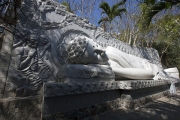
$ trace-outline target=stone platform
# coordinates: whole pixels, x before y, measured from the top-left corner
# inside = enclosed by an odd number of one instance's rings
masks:
[[[16,120],[25,120],[23,119],[30,120],[34,119],[37,120],[56,120],[63,119],[61,120],[74,119],[83,119],[87,118],[114,110],[124,109],[125,108],[129,110],[140,107],[148,103],[154,102],[154,101],[165,96],[169,96],[169,91],[170,83],[169,81],[161,80],[156,81],[154,80],[138,80],[134,81],[125,81],[105,82],[79,83],[75,84],[57,83],[48,83],[44,84],[44,87],[42,95],[33,96],[25,97],[15,97],[0,99],[0,115],[0,119],[5,120],[13,119]],[[179,88],[180,84],[176,82],[176,87]]]
[[[42,115],[44,120],[55,119],[81,119],[85,118],[120,108],[124,108],[133,109],[154,101],[164,96],[168,96],[169,92],[170,82],[165,80],[156,80],[158,81],[150,80],[137,80],[135,81],[126,81],[104,82],[97,82],[81,84],[80,83],[76,84],[65,84],[49,83],[44,85],[44,100],[43,111]]]

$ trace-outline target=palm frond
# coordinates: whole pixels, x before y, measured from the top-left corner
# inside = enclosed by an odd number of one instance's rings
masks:
[[[102,2],[99,7],[100,8],[104,11],[104,13],[108,14],[110,11],[110,7],[107,2]]]
[[[154,4],[152,2],[151,4],[153,4],[151,8],[150,9],[148,12],[144,13],[143,17],[144,15],[144,25],[146,29],[150,24],[150,23],[155,15],[165,9],[168,9],[172,7],[173,5],[180,4],[180,0],[173,0],[175,1],[169,0],[164,0],[166,1],[162,1],[155,3]],[[150,3],[145,3],[148,5]]]
[[[116,16],[120,16],[121,18],[121,16],[125,11],[126,13],[126,9],[124,8],[120,9],[117,9],[116,12],[115,10],[113,16],[115,17]]]
[[[146,12],[144,16],[146,23],[145,25],[149,26],[151,21],[152,21],[152,19],[155,15],[161,11],[166,8],[166,3],[163,2],[153,5],[147,13]]]
[[[118,9],[118,7],[124,4],[125,4],[126,0],[124,0],[112,6],[112,11],[116,11],[114,10]]]
[[[122,1],[116,4],[117,5],[119,6],[125,4],[126,0],[122,0]]]
[[[104,21],[109,21],[111,23],[113,19],[117,16],[121,16],[121,14],[125,11],[127,11],[123,8],[124,9],[119,9],[119,6],[125,3],[127,1],[125,0],[124,0],[120,2],[119,3],[114,5],[111,7],[107,4],[109,3],[103,2],[100,4],[100,8],[103,10],[102,14],[106,14],[106,17],[105,18],[101,18],[99,22],[98,21],[99,24]]]

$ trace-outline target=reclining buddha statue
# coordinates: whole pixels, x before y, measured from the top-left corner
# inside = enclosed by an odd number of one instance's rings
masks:
[[[81,36],[79,36],[70,41],[66,46],[67,57],[66,64],[63,65],[63,69],[59,70],[58,75],[65,83],[72,82],[90,82],[101,81],[105,81],[124,80],[130,80],[128,79],[137,80],[146,80],[159,79],[156,77],[160,70],[161,71],[162,71],[158,66],[152,63],[145,59],[128,54],[121,51],[120,50],[110,46],[105,49],[89,38]]]
[[[61,77],[61,82],[66,82],[64,83],[73,82],[87,82],[106,81],[113,81],[115,80],[115,76],[113,71],[108,62],[109,59],[108,58],[105,52],[102,48],[101,46],[100,46],[91,39],[90,39],[86,37],[77,37],[73,39],[75,40],[71,40],[66,46],[67,57],[66,64],[63,65],[62,69],[59,70],[58,75],[60,79]]]

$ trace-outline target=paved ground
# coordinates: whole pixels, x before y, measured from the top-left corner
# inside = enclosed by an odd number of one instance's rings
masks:
[[[177,91],[177,96],[171,97],[164,97],[159,99],[155,102],[147,104],[144,106],[133,110],[125,109],[119,109],[94,116],[90,118],[86,118],[85,120],[180,120],[180,91]]]

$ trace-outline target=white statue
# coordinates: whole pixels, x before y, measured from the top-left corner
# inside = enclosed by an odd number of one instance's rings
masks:
[[[156,65],[152,63],[151,63],[146,59],[145,59],[128,54],[121,51],[120,50],[110,46],[105,49],[104,49],[90,38],[79,36],[69,42],[66,47],[67,57],[67,64],[64,65],[63,69],[59,70],[58,75],[59,77],[64,79],[66,83],[67,82],[77,82],[98,81],[111,81],[115,79],[118,80],[125,80],[129,79],[138,80],[150,80],[154,79],[155,80],[162,79],[164,78],[160,75],[168,74]],[[114,74],[115,72],[115,76],[114,78]]]
[[[168,75],[173,77],[179,79],[179,72],[177,68],[178,67],[173,67],[175,68],[169,68],[164,70]]]
[[[64,79],[60,82],[88,82],[107,81],[114,81],[115,76],[108,62],[109,59],[108,58],[105,52],[102,48],[101,46],[100,46],[91,39],[84,37],[80,36],[82,37],[77,37],[72,40],[68,43],[66,47],[67,57],[67,64],[63,65],[63,69],[60,69],[58,73],[59,78],[60,78]]]
[[[153,79],[153,77],[157,74],[158,70],[158,67],[154,64],[150,63],[148,60],[137,57],[123,52],[118,49],[114,48],[109,46],[109,47],[106,48],[106,53],[108,56],[110,65],[112,68],[112,69],[116,76],[116,79],[141,79],[139,80]]]
[[[110,65],[112,68],[112,69],[116,76],[116,80],[127,79],[145,80],[149,79],[158,80],[171,80],[175,82],[178,78],[179,80],[179,72],[177,68],[176,67],[172,68],[164,69],[158,67],[157,65],[150,62],[146,59],[145,59],[131,55],[121,51],[120,50],[109,46],[109,47],[106,48],[106,53],[108,56]]]

